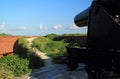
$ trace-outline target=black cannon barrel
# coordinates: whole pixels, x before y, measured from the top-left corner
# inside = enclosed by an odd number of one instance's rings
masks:
[[[89,79],[99,79],[110,78],[110,77],[114,78],[114,79],[119,77],[120,71],[120,33],[120,0],[93,0],[92,5],[88,8],[82,12],[77,15],[74,20],[76,25],[80,27],[84,26],[88,26],[87,31],[87,42],[86,47],[81,48],[67,48],[68,60],[68,66],[72,69],[76,69],[78,65],[79,61],[81,63],[85,63],[86,65],[86,69],[88,76]],[[110,73],[112,72],[113,74]],[[92,72],[93,71],[95,72]]]
[[[88,19],[90,7],[88,8],[82,12],[80,13],[76,16],[75,15],[75,19],[74,20],[76,25],[80,27],[85,26],[87,26],[88,22]]]
[[[114,16],[119,15],[120,15],[120,0],[92,0],[98,2],[110,15],[114,17]],[[80,27],[87,26],[88,24],[88,19],[90,8],[90,7],[84,10],[84,11],[80,13],[76,16],[75,17],[74,21],[76,25]]]

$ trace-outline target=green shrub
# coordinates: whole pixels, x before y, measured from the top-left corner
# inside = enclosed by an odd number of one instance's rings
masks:
[[[4,57],[0,59],[0,63],[5,63],[8,67],[9,65],[9,70],[13,72],[12,73],[16,76],[21,76],[25,74],[30,72],[31,71],[28,66],[29,66],[29,61],[26,59],[19,58],[19,56],[15,55],[6,55],[8,56],[4,56]]]
[[[47,53],[47,55],[51,56],[52,57],[56,57],[66,55],[66,50],[65,46],[69,45],[68,44],[68,43],[63,42],[65,41],[53,41],[49,39],[44,37],[42,37],[35,39],[33,42],[33,47],[35,47],[39,49],[41,51]]]
[[[52,40],[55,40],[53,39],[57,37],[57,35],[55,34],[49,34],[44,37],[51,39]]]
[[[62,63],[61,60],[62,60],[61,57],[66,56],[66,46],[69,46],[72,47],[70,46],[75,47],[80,47],[80,43],[79,45],[78,41],[76,41],[76,40],[71,38],[63,39],[59,38],[56,34],[48,34],[50,35],[46,35],[45,37],[40,37],[36,39],[33,41],[33,45],[32,46],[37,48],[41,51],[47,53],[47,55],[53,58],[53,62],[58,62]],[[64,34],[63,37],[66,36],[83,36],[86,34]]]
[[[43,67],[45,64],[43,60],[37,55],[33,53],[31,53],[29,60],[30,62],[29,67],[33,69]]]
[[[25,41],[25,37],[21,37],[18,42],[18,44],[25,48],[27,48],[29,43],[26,39]]]
[[[45,49],[47,50],[44,50],[48,55],[53,57],[62,56],[66,55],[66,50],[65,46],[68,46],[66,45],[68,44],[63,41],[54,41],[47,43],[47,44]]]
[[[30,60],[29,61],[29,68],[34,69],[35,68],[39,68],[43,66],[44,66],[44,61],[37,55],[35,53],[31,48],[28,48],[28,44],[29,44],[27,40],[23,37],[21,39],[20,37],[19,44],[19,49],[18,47],[19,52],[18,55],[22,58]]]
[[[14,79],[14,73],[13,75],[12,71],[9,70],[9,66],[8,66],[4,63],[0,63],[0,79]]]
[[[45,49],[47,44],[47,43],[51,42],[51,40],[45,37],[39,37],[33,41],[33,45],[31,46],[38,48],[40,51],[45,52],[43,51],[47,49]]]
[[[0,36],[13,36],[11,34],[1,33]]]

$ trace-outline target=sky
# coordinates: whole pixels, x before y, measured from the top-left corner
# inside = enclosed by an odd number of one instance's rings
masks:
[[[63,34],[68,33],[66,34],[73,33],[86,33],[87,31],[87,27],[78,28],[74,23],[74,18],[77,14],[81,12],[85,9],[91,5],[92,0],[1,0],[0,3],[0,33],[6,33],[14,35],[27,35],[25,36],[34,35],[32,36],[41,35],[46,35],[52,33],[59,34]]]

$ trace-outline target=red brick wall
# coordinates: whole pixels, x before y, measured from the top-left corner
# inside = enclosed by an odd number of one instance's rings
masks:
[[[12,54],[14,51],[14,46],[17,41],[20,37],[16,36],[0,36],[0,57],[3,55],[8,54]]]

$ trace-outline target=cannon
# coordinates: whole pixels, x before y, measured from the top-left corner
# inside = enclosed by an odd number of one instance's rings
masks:
[[[89,79],[111,79],[111,78],[112,77],[116,77],[113,79],[119,79],[117,78],[120,73],[120,0],[93,0],[93,1],[90,7],[89,7],[85,10],[77,15],[74,20],[76,25],[79,27],[81,27],[88,26],[87,33],[87,46],[85,47],[77,48],[73,48],[67,47],[68,61],[68,66],[72,69],[76,69],[78,65],[78,63],[82,63],[86,64],[86,69]],[[106,77],[111,77],[109,78]]]

